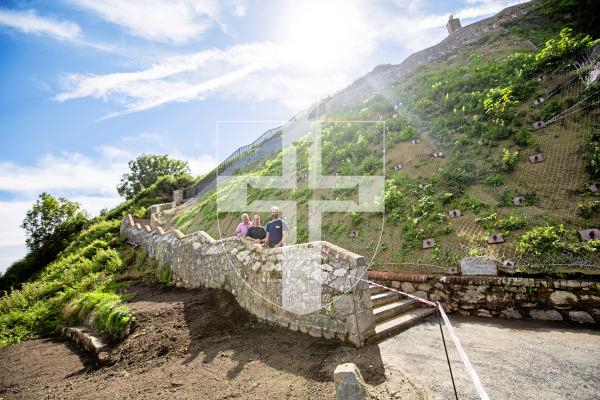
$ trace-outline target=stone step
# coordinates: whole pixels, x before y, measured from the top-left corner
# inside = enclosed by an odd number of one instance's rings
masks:
[[[399,315],[415,308],[417,308],[417,301],[410,299],[403,299],[378,307],[373,309],[373,313],[374,317],[376,323],[379,323]]]
[[[369,286],[370,292],[370,294],[373,295],[383,293],[387,291],[385,288],[382,288],[378,286],[372,285]]]
[[[400,294],[392,292],[383,292],[385,293],[376,294],[371,296],[372,306],[374,308],[394,302],[400,299]]]
[[[433,308],[417,308],[394,318],[390,319],[385,322],[376,325],[375,334],[367,340],[372,343],[377,343],[391,336],[393,336],[414,326],[432,316],[435,315],[436,310]]]
[[[109,340],[107,336],[98,333],[86,327],[81,326],[77,327],[59,327],[58,330],[62,336],[73,342],[78,346],[83,349],[94,354],[99,354],[108,344]]]

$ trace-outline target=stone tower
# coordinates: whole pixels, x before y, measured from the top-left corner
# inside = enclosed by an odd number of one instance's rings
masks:
[[[449,34],[451,34],[455,32],[461,28],[460,18],[454,18],[453,15],[450,15],[449,19],[446,26]]]

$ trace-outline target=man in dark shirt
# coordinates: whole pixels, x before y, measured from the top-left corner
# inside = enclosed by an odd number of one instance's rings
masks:
[[[266,229],[267,234],[265,242],[271,248],[278,247],[282,247],[287,239],[288,235],[288,228],[285,222],[279,218],[279,208],[275,206],[271,208],[271,214],[273,219],[267,224]]]
[[[245,238],[250,242],[258,244],[263,242],[266,237],[266,233],[265,228],[260,225],[261,221],[259,215],[254,215],[253,220],[252,226],[247,230]]]

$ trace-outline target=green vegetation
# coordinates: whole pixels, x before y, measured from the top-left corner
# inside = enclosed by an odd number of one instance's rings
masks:
[[[476,222],[480,223],[491,232],[494,231],[501,231],[505,233],[509,231],[517,230],[525,227],[529,224],[526,219],[517,215],[511,214],[504,218],[498,218],[497,212],[496,214],[495,212],[485,217],[477,218]]]
[[[169,158],[168,155],[148,155],[144,154],[133,160],[128,162],[130,172],[123,175],[120,183],[117,188],[119,194],[127,199],[131,199],[145,189],[149,188],[153,184],[162,176],[172,176],[176,177],[185,176],[191,178],[189,175],[190,171],[187,161],[177,160]]]
[[[552,260],[547,256],[566,255],[570,254],[579,255],[600,250],[600,240],[592,240],[585,242],[580,241],[575,231],[566,229],[561,223],[557,226],[550,226],[536,227],[525,233],[519,239],[517,250],[524,255],[532,255],[539,259],[543,255],[545,259]]]
[[[586,166],[586,168],[592,179],[600,179],[600,131],[596,131],[591,135],[587,144],[585,148],[584,159]]]
[[[506,171],[514,171],[514,170],[519,159],[519,152],[515,150],[512,154],[508,149],[503,149],[502,158],[502,168]]]
[[[551,38],[545,43],[545,47],[540,50],[534,57],[535,64],[534,65],[537,70],[553,71],[557,69],[564,69],[573,65],[577,56],[597,43],[591,36],[582,34],[575,33],[572,28],[566,27],[560,31],[558,38]]]
[[[594,41],[572,29],[554,28],[545,32],[539,51],[531,52],[528,44],[522,48],[507,46],[499,52],[487,49],[495,42],[510,43],[517,38],[510,32],[489,32],[478,44],[486,44],[419,68],[410,76],[387,82],[385,89],[354,100],[326,116],[322,128],[322,170],[325,175],[379,175],[382,171],[382,132],[385,125],[386,162],[385,211],[387,224],[382,241],[390,244],[381,248],[376,261],[403,263],[429,263],[444,265],[464,256],[465,247],[481,255],[487,254],[480,230],[503,232],[508,243],[494,249],[510,248],[513,253],[523,230],[559,223],[562,219],[548,221],[545,216],[513,213],[513,197],[524,196],[523,210],[535,205],[553,217],[553,210],[548,210],[544,193],[538,194],[536,185],[529,185],[526,176],[537,168],[520,162],[524,155],[547,151],[547,142],[542,133],[531,130],[531,123],[541,119],[548,120],[585,98],[578,95],[547,98],[544,104],[533,107],[533,100],[544,96],[556,85],[575,76],[566,70]],[[358,253],[368,252],[378,242],[378,213],[347,213],[323,216],[324,239],[333,241]],[[249,200],[295,200],[299,207],[297,227],[298,241],[308,241],[306,203],[313,199],[356,199],[357,190],[335,189],[327,196],[310,189],[305,180],[299,178],[297,191],[249,189]],[[212,191],[195,204],[174,217],[172,223],[184,231],[205,230],[216,235],[217,191]],[[283,153],[271,160],[242,169],[236,173],[263,176],[280,174]],[[296,144],[299,174],[307,172],[308,143]],[[224,212],[219,218],[220,226],[230,230],[240,216]],[[590,172],[595,164],[595,137],[586,151]],[[421,250],[421,240],[435,237],[439,245],[430,251]],[[450,221],[447,214],[450,209],[459,209],[468,218]],[[359,229],[360,240],[348,237],[351,229]],[[347,122],[373,120],[380,122],[369,124]],[[432,153],[441,150],[444,157],[431,157]],[[397,162],[404,166],[400,171],[392,171]],[[418,138],[421,143],[413,145],[405,143]],[[593,256],[589,246],[580,251]],[[581,212],[593,213],[593,208]]]
[[[23,259],[11,265],[0,278],[0,292],[8,289],[12,286],[17,286],[35,276],[44,266],[55,258],[69,243],[87,221],[87,218],[81,210],[79,204],[63,198],[56,198],[46,193],[42,193],[32,208],[28,211],[21,227],[26,230],[26,243],[30,253]]]
[[[118,252],[114,247],[119,245],[116,238],[120,221],[99,221],[91,225],[78,236],[60,255],[56,260],[47,265],[35,281],[24,283],[21,290],[13,290],[0,298],[0,347],[34,336],[52,333],[60,323],[81,323],[91,314],[93,325],[105,333],[115,334],[127,324],[131,315],[118,305],[122,299],[116,292],[119,286],[115,281],[116,274],[120,272],[123,265]]]
[[[118,337],[131,320],[131,311],[121,302],[125,299],[119,290],[135,280],[150,280],[170,285],[171,269],[165,266],[158,266],[139,251],[134,251],[119,238],[118,230],[124,214],[130,213],[141,218],[147,217],[147,206],[171,199],[173,190],[189,186],[193,181],[189,176],[163,176],[133,197],[111,210],[104,210],[100,216],[89,222],[77,204],[62,198],[56,199],[44,192],[27,214],[23,224],[27,232],[27,242],[30,252],[24,259],[13,264],[0,279],[3,295],[0,299],[0,348],[24,339],[53,333],[59,325],[76,325],[88,320],[98,331]]]
[[[527,128],[521,128],[515,135],[513,141],[514,139],[515,145],[516,144],[521,147],[526,147],[532,144],[532,134],[531,129]]]
[[[515,104],[517,102],[514,99],[511,87],[495,87],[490,89],[489,89],[483,102],[483,106],[486,114],[498,116],[502,116],[505,112],[507,108]]]
[[[582,217],[587,219],[591,218],[594,214],[600,211],[600,200],[595,200],[590,202],[584,203],[579,203],[578,206],[578,214]]]

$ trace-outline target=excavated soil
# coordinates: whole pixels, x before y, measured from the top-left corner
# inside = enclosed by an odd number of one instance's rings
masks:
[[[0,351],[0,399],[103,399],[108,398],[131,399],[151,399],[165,396],[176,399],[335,399],[333,372],[339,363],[354,362],[360,368],[374,399],[429,399],[426,391],[415,386],[404,376],[394,376],[392,381],[387,381],[378,345],[360,349],[259,323],[240,307],[232,296],[224,291],[212,289],[190,290],[141,285],[128,289],[137,293],[128,303],[135,315],[136,323],[131,335],[122,342],[114,344],[99,357],[105,362],[101,365],[60,338],[48,338],[26,341]]]

